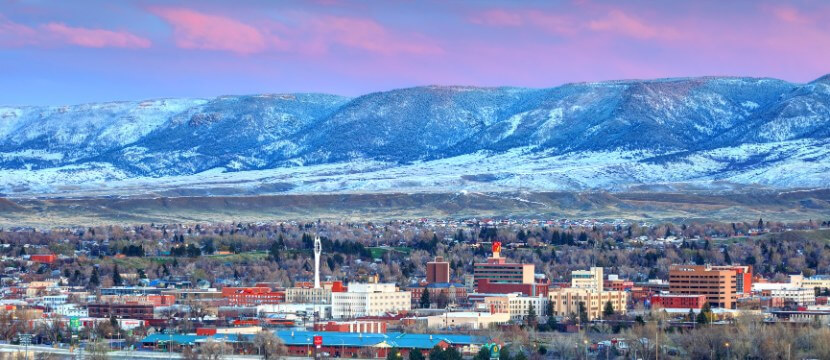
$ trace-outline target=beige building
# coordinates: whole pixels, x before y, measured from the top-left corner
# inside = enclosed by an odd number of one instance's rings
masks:
[[[350,284],[347,292],[336,292],[331,294],[331,299],[332,314],[333,318],[353,318],[363,316],[379,316],[388,313],[407,311],[411,310],[411,295],[409,291],[401,291],[393,284],[361,283],[363,284]]]
[[[588,270],[580,270],[572,271],[571,278],[571,288],[585,289],[599,292],[603,291],[604,285],[603,267],[592,267]]]
[[[578,316],[580,303],[584,304],[589,319],[593,319],[602,318],[602,314],[606,303],[610,301],[615,312],[619,314],[625,314],[627,309],[628,293],[624,291],[593,291],[588,289],[578,288],[563,288],[559,289],[551,289],[548,298],[552,305],[553,316],[568,316],[573,315]]]
[[[482,310],[488,311],[492,313],[508,313],[509,319],[519,321],[524,320],[529,314],[532,307],[536,316],[545,316],[548,302],[548,298],[541,296],[524,296],[518,293],[512,293],[499,296],[491,296],[485,297]]]
[[[285,289],[286,301],[288,303],[302,303],[325,304],[329,304],[331,301],[332,292],[330,288],[317,288],[295,287]]]
[[[428,328],[451,328],[482,329],[487,329],[493,324],[500,324],[510,321],[510,314],[503,312],[494,313],[486,312],[450,312],[443,315],[438,315],[426,317]]]

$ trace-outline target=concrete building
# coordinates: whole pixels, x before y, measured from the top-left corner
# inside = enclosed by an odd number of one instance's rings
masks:
[[[627,312],[628,293],[623,291],[593,291],[588,289],[578,288],[560,288],[550,290],[548,298],[552,305],[553,316],[567,316],[579,314],[579,304],[583,303],[589,319],[593,319],[602,318],[602,314],[606,303],[610,301],[615,312],[619,314],[623,314]]]
[[[450,267],[448,262],[444,261],[443,257],[435,257],[435,261],[427,262],[426,269],[426,275],[427,273],[426,281],[429,283],[450,283]]]
[[[709,302],[710,306],[729,309],[736,309],[737,276],[736,271],[724,269],[719,270],[705,265],[671,265],[669,273],[669,291],[671,294],[688,295],[706,295]]]
[[[510,321],[510,314],[506,312],[490,313],[492,312],[482,312],[467,311],[463,312],[449,312],[445,314],[426,317],[427,328],[456,328],[472,329],[476,330],[489,328],[493,324],[500,324]]]
[[[571,288],[584,289],[600,292],[604,290],[604,283],[603,268],[599,267],[592,267],[588,270],[580,270],[572,271],[571,276]]]
[[[347,292],[332,293],[332,316],[337,319],[346,318],[353,318],[363,316],[377,316],[389,313],[408,311],[411,309],[411,295],[409,291],[401,291],[393,284],[361,283],[363,284],[350,284]]]
[[[387,325],[385,322],[373,321],[347,321],[341,322],[330,321],[326,322],[321,322],[315,323],[313,327],[314,331],[329,332],[363,333],[386,333],[387,329]]]
[[[815,290],[812,288],[784,288],[782,289],[770,289],[761,291],[761,295],[776,298],[780,298],[784,300],[784,304],[793,304],[803,306],[815,305],[816,301],[815,294]]]

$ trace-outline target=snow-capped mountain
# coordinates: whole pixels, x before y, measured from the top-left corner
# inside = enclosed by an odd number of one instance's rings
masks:
[[[570,84],[548,89],[453,87],[429,86],[374,93],[352,98],[321,94],[226,96],[213,99],[168,99],[56,107],[0,106],[0,192],[9,195],[74,194],[139,194],[151,191],[189,191],[239,193],[355,191],[566,190],[621,190],[634,186],[675,183],[762,185],[775,188],[830,187],[830,75],[802,85],[773,79],[719,77],[618,81]]]

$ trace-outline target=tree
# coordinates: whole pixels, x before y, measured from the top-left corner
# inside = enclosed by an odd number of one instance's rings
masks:
[[[489,349],[485,347],[481,347],[479,351],[473,359],[474,360],[489,360],[490,358],[490,351]]]
[[[580,301],[578,305],[578,314],[580,323],[586,324],[589,320],[589,317],[584,302]]]
[[[605,303],[605,304],[603,312],[603,317],[605,317],[605,318],[613,316],[615,313],[613,306],[610,300]]]
[[[687,316],[687,321],[691,322],[696,320],[696,318],[694,310],[690,308],[689,312]]]
[[[400,349],[396,347],[393,347],[388,350],[386,358],[388,360],[403,360],[403,358],[400,353]]]
[[[537,325],[538,321],[536,312],[532,302],[530,303],[529,304],[528,313],[526,317],[526,322],[528,326],[534,327]]]
[[[423,308],[429,308],[431,304],[430,303],[430,295],[428,289],[425,287],[423,291],[422,295],[420,299],[420,307]]]
[[[198,349],[199,358],[205,360],[218,360],[222,359],[223,355],[230,351],[230,347],[225,343],[210,339],[201,345],[200,345]]]
[[[115,265],[113,271],[112,277],[113,283],[116,286],[121,286],[123,281],[119,272],[118,267],[119,266]]]
[[[89,287],[93,288],[97,288],[100,284],[100,281],[97,267],[93,267],[93,269],[88,282],[89,283]]]
[[[711,310],[710,303],[706,302],[700,312],[697,316],[696,320],[698,324],[706,324],[710,323],[710,316]]]
[[[273,332],[267,331],[259,331],[255,336],[253,341],[260,355],[266,360],[273,358],[278,358],[286,353],[287,350],[281,339],[276,336]]]
[[[425,358],[421,351],[418,349],[411,349],[409,353],[408,358],[410,360],[425,360]]]

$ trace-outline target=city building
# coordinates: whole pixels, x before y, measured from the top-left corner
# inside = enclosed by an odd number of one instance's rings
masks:
[[[87,304],[88,316],[95,318],[108,318],[112,316],[119,318],[123,318],[145,320],[154,318],[154,307],[150,304],[128,303],[100,303],[96,304]]]
[[[439,304],[445,299],[448,304],[467,304],[467,290],[464,285],[455,283],[430,283],[425,286],[412,287],[408,288],[411,294],[411,299],[413,307],[419,304],[424,291],[429,291],[430,299],[431,303]]]
[[[482,293],[496,293],[505,294],[519,292],[528,296],[546,295],[549,287],[549,282],[543,277],[537,278],[534,273],[536,267],[532,264],[525,264],[507,263],[505,258],[500,257],[501,244],[498,242],[494,242],[492,248],[494,254],[483,263],[474,263],[474,269],[473,280],[477,292]]]
[[[429,283],[450,283],[450,267],[448,262],[444,261],[443,257],[438,256],[440,257],[436,257],[434,261],[427,262],[426,269],[426,275],[427,273],[426,281]]]
[[[701,309],[708,300],[705,295],[685,295],[660,294],[651,296],[650,303],[653,308],[680,309]]]
[[[746,266],[736,265],[730,265],[726,266],[712,266],[711,268],[715,270],[731,270],[736,272],[736,294],[750,294],[752,291],[752,279],[753,277],[752,266],[744,265]]]
[[[813,305],[816,303],[815,290],[812,288],[783,288],[781,289],[770,289],[761,291],[761,295],[770,297],[783,299],[785,305],[790,304],[801,306]]]
[[[706,265],[671,265],[669,272],[669,293],[677,295],[706,295],[711,307],[716,307],[730,309],[736,308],[737,275],[735,270],[727,269],[722,269],[718,270]]]
[[[322,282],[319,288],[315,288],[311,282],[297,282],[294,287],[287,288],[285,291],[286,298],[286,302],[291,303],[314,303],[329,304],[331,301],[331,292],[343,292],[345,289],[340,281],[329,281],[327,282]]]
[[[387,325],[385,322],[375,321],[349,321],[341,322],[330,321],[326,322],[321,322],[315,323],[313,327],[314,331],[333,332],[364,333],[386,333],[387,329]]]
[[[267,287],[226,287],[222,289],[222,297],[226,299],[229,305],[234,306],[254,306],[264,304],[277,304],[285,302],[285,293],[281,291],[275,291]]]
[[[578,316],[581,302],[584,306],[589,319],[595,319],[602,318],[606,303],[610,302],[616,314],[625,314],[627,310],[628,293],[623,291],[592,291],[588,289],[574,288],[559,288],[550,290],[548,298],[551,303],[553,314],[550,315],[563,317],[572,316]]]
[[[620,279],[617,274],[609,274],[607,279],[605,280],[603,285],[605,290],[620,291],[626,291],[631,290],[634,286],[634,282],[629,280]]]
[[[507,312],[497,312],[493,313],[489,312],[466,311],[462,312],[450,312],[440,315],[429,316],[425,318],[427,327],[443,329],[449,328],[458,329],[472,329],[474,330],[490,328],[492,325],[506,323],[510,321],[512,316]]]
[[[363,316],[376,316],[388,313],[407,311],[411,309],[411,295],[409,291],[401,291],[393,284],[365,283],[358,284],[350,284],[346,292],[332,293],[332,316],[337,319],[346,318],[353,318]]]
[[[585,289],[598,292],[604,290],[604,283],[603,268],[599,267],[592,267],[588,270],[576,270],[571,272],[571,287],[578,289]]]

